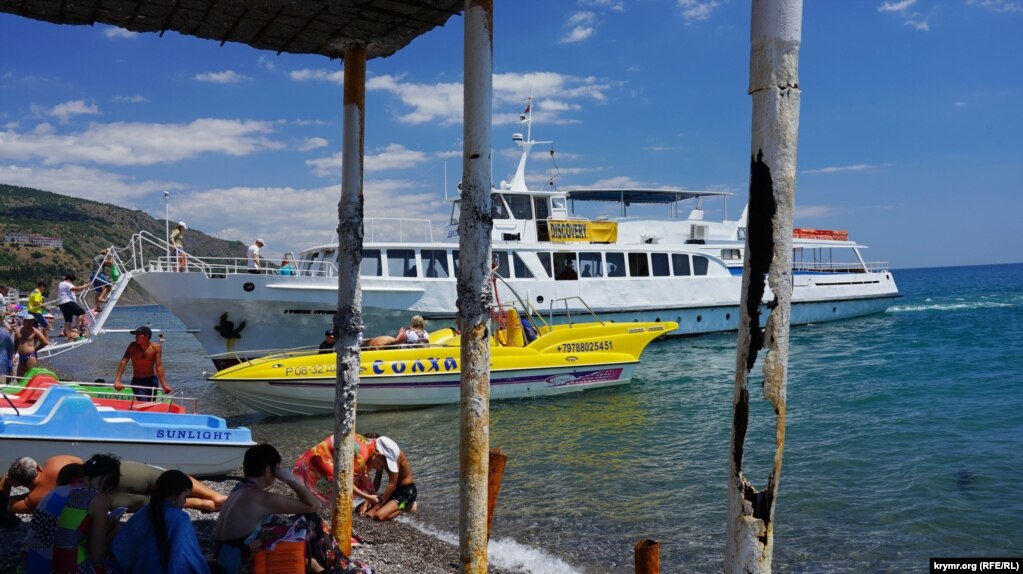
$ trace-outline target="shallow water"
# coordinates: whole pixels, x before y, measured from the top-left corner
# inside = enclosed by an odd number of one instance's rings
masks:
[[[923,572],[930,556],[1023,555],[1023,502],[1013,494],[1023,470],[1023,379],[1016,363],[1023,341],[1023,264],[895,271],[903,297],[885,314],[841,322],[799,327],[792,331],[786,445],[776,516],[774,568],[778,572]],[[509,456],[494,526],[494,563],[525,565],[532,572],[632,572],[632,544],[647,537],[659,541],[664,572],[719,572],[722,562],[735,349],[735,334],[661,341],[648,347],[633,385],[547,399],[494,403],[491,413],[491,444]],[[403,412],[359,414],[358,429],[390,435],[408,452],[420,493],[419,527],[456,540],[458,508],[458,408],[450,406]],[[332,418],[275,419],[258,416],[202,379],[202,372],[213,368],[189,334],[167,332],[164,359],[171,386],[200,398],[203,410],[251,427],[257,440],[271,441],[291,458],[332,432]],[[129,334],[107,334],[88,347],[51,359],[51,364],[79,379],[112,378]],[[774,418],[769,404],[754,396],[744,473],[760,489],[770,472]],[[142,322],[181,327],[160,307],[117,309],[111,326],[133,327]],[[761,379],[758,366],[752,374],[754,395]]]

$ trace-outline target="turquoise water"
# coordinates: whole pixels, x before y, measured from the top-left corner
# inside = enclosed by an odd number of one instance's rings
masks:
[[[1023,503],[1016,493],[1023,470],[1023,378],[1017,365],[1023,341],[1023,264],[895,271],[903,297],[884,315],[793,329],[790,362],[787,439],[776,514],[774,568],[776,572],[925,572],[929,556],[1023,556]],[[494,403],[491,414],[491,443],[509,456],[494,526],[493,562],[524,565],[533,572],[633,572],[632,543],[648,537],[660,542],[663,572],[708,572],[721,570],[735,355],[735,334],[662,341],[649,346],[632,386],[549,399]],[[451,540],[458,529],[458,408],[441,407],[408,412],[360,414],[358,430],[380,432],[394,438],[408,453],[421,494],[417,526]],[[331,418],[269,419],[253,414],[201,378],[211,367],[190,335],[169,332],[164,357],[171,384],[201,398],[204,410],[252,427],[256,439],[272,441],[292,458],[333,430]],[[81,379],[111,378],[129,335],[111,334],[87,348],[52,360],[53,364]],[[773,413],[757,394],[746,449],[745,475],[760,489],[766,484],[772,458]],[[159,308],[118,309],[115,320],[126,328],[141,322],[170,325],[169,315]]]

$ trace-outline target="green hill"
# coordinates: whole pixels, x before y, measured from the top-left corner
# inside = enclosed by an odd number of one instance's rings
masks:
[[[146,231],[160,238],[164,237],[166,221],[153,218],[144,212],[34,189],[0,184],[0,286],[14,287],[27,294],[38,280],[49,281],[51,297],[56,293],[56,285],[65,273],[74,272],[82,282],[95,267],[94,257],[111,245],[119,249],[128,245],[133,234]],[[185,235],[185,251],[199,256],[243,257],[246,247],[242,242],[222,240],[190,228]],[[15,245],[2,239],[12,232],[58,238],[63,241],[63,248]],[[133,286],[124,296],[124,303],[146,303],[150,300]],[[131,256],[122,252],[122,258]]]

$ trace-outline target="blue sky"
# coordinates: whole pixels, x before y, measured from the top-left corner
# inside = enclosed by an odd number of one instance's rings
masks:
[[[0,13],[0,181],[116,204],[163,216],[162,190],[170,190],[170,217],[217,236],[248,242],[264,236],[270,257],[327,240],[336,228],[336,205],[340,193],[341,63],[322,57],[273,53],[177,35],[134,34],[110,27],[59,26]],[[801,100],[796,227],[848,229],[852,238],[869,246],[868,259],[889,262],[895,268],[1023,261],[1023,244],[1018,231],[1023,210],[1023,0],[951,0],[855,1],[805,0],[800,61]],[[723,190],[736,194],[728,207],[733,217],[745,199],[748,176],[751,102],[748,94],[750,3],[736,0],[500,0],[495,3],[493,157],[495,181],[511,178],[517,157],[511,138],[530,90],[535,95],[533,137],[554,142],[556,168],[546,146],[537,146],[529,181],[538,189],[553,176],[558,188],[615,185]],[[459,15],[392,57],[368,62],[365,180],[366,217],[430,218],[438,237],[451,209],[444,198],[445,165],[451,191],[461,174],[462,48],[463,20]],[[721,216],[717,203],[707,216]]]

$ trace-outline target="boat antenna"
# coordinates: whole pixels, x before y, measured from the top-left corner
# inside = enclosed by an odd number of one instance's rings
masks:
[[[447,167],[447,163],[445,159],[444,164],[444,182],[443,186],[445,199],[446,203],[448,200],[448,186]]]
[[[532,111],[532,106],[533,96],[531,87],[530,93],[527,99],[525,108],[519,119],[520,123],[525,123],[527,126],[527,134],[526,141],[531,142],[531,125],[532,121],[531,117]]]

